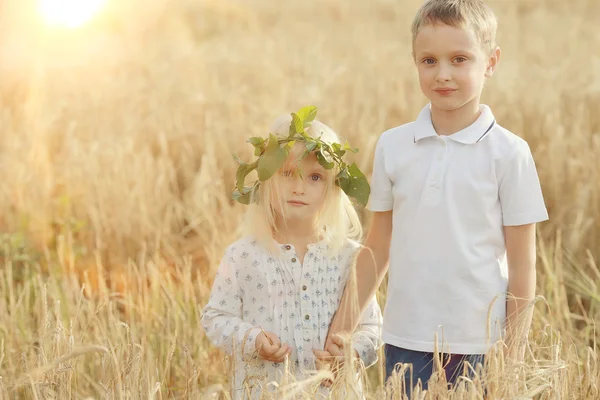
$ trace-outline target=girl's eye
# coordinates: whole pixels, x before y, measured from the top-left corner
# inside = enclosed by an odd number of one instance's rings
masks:
[[[312,174],[310,177],[311,180],[316,182],[317,181],[321,180],[322,178],[322,176],[318,174]]]
[[[427,58],[423,60],[422,63],[427,65],[431,65],[435,64],[435,60],[431,58]]]
[[[462,63],[468,60],[464,57],[460,56],[461,57],[456,57],[454,61],[458,63]]]

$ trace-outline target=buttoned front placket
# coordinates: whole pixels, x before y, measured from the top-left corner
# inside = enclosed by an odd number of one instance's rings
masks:
[[[310,350],[313,334],[314,336],[314,324],[317,318],[316,311],[311,303],[313,303],[311,285],[313,259],[310,249],[306,254],[304,260],[303,267],[301,271],[300,286],[300,301],[303,318],[302,319],[302,335],[304,344],[303,346],[305,353]],[[307,361],[304,362],[306,367]]]
[[[428,204],[436,204],[440,202],[442,198],[442,191],[445,174],[448,161],[450,143],[448,138],[443,136],[438,136],[431,139],[436,141],[435,152],[428,176],[427,175],[426,184],[423,193],[423,201]]]
[[[298,338],[297,341],[300,351],[301,357],[300,362],[302,368],[312,368],[309,361],[313,358],[312,351],[312,341],[314,334],[314,324],[317,318],[317,310],[313,307],[312,288],[312,273],[314,260],[312,250],[311,252],[310,247],[305,255],[303,264],[300,270],[299,285],[300,309],[302,317],[300,322],[301,326],[296,333]]]
[[[310,250],[306,253],[303,264],[298,257],[295,248],[290,245],[284,245],[283,247],[285,262],[289,264],[294,276],[294,282],[296,286],[299,299],[294,302],[298,318],[294,326],[294,340],[297,350],[298,364],[303,368],[308,368],[312,352],[313,323],[315,318],[310,291],[311,285],[311,275],[310,270],[312,254]]]

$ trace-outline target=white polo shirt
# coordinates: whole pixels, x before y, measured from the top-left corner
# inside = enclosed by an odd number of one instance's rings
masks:
[[[391,244],[387,302],[384,314],[383,339],[388,344],[418,351],[433,352],[436,332],[439,351],[461,354],[485,353],[500,337],[506,315],[506,296],[508,275],[503,226],[528,224],[547,220],[548,216],[533,158],[527,142],[497,124],[489,106],[481,105],[480,117],[470,126],[449,136],[438,136],[432,126],[429,103],[421,112],[416,121],[388,130],[381,135],[376,146],[369,209],[373,211],[393,211],[393,231]]]

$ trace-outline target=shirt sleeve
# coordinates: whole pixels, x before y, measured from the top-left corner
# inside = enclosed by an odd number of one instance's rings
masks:
[[[525,141],[520,141],[516,152],[504,167],[503,172],[499,182],[499,195],[504,226],[513,226],[541,222],[548,219],[548,214],[545,205],[540,183],[536,168],[532,154],[528,145]]]
[[[209,340],[216,346],[222,349],[230,355],[234,353],[239,354],[246,360],[257,357],[255,350],[255,338],[260,332],[260,328],[242,320],[242,300],[239,282],[236,277],[235,270],[235,262],[241,260],[229,249],[220,264],[213,284],[208,302],[202,311],[201,323]]]
[[[376,212],[380,212],[392,210],[393,206],[393,200],[392,183],[387,173],[384,147],[385,137],[385,132],[378,140],[375,151],[373,163],[373,171],[371,179],[371,192],[367,208],[372,211]]]
[[[381,337],[382,317],[381,310],[378,304],[375,295],[368,305],[356,330],[352,336],[352,341],[353,347],[357,352],[366,369],[376,363],[378,359],[377,350],[384,344]]]

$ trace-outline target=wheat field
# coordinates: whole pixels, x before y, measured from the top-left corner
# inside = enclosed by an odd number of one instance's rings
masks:
[[[229,200],[236,167],[230,153],[249,158],[252,150],[245,140],[254,135],[263,136],[271,119],[307,104],[319,106],[319,117],[360,150],[354,160],[370,175],[374,143],[383,130],[413,120],[426,101],[420,93],[410,54],[410,23],[420,0],[307,0],[303,2],[258,0],[134,0],[108,3],[97,19],[75,31],[45,27],[34,17],[32,2],[4,2],[0,19],[0,399],[107,399],[228,398],[228,360],[206,340],[199,322],[201,307],[206,303],[216,268],[226,246],[234,240],[245,207]],[[539,226],[538,299],[525,361],[517,365],[495,358],[487,371],[489,398],[600,399],[600,206],[600,53],[600,4],[594,0],[490,0],[499,18],[498,40],[503,52],[498,71],[486,87],[482,101],[492,107],[499,123],[528,140],[537,164],[550,219]],[[477,379],[450,392],[435,383],[423,398],[480,399],[483,393]],[[379,399],[397,392],[384,385],[381,361],[367,372],[370,398]],[[362,214],[367,227],[370,214]],[[385,288],[379,294],[384,305]]]

